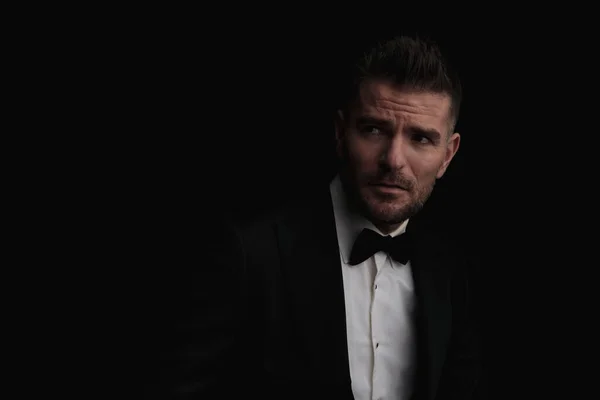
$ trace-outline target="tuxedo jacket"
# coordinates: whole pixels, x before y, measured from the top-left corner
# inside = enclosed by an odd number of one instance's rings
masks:
[[[259,398],[296,399],[353,399],[349,367],[343,282],[332,202],[328,186],[315,194],[298,200],[266,215],[246,221],[228,224],[222,219],[206,230],[213,239],[207,245],[210,256],[204,257],[197,269],[204,272],[189,285],[193,295],[187,299],[188,318],[182,319],[176,341],[181,346],[170,361],[178,365],[171,376],[171,398],[190,399]],[[468,279],[469,263],[448,239],[437,235],[413,218],[406,229],[415,239],[415,250],[411,262],[416,298],[415,317],[417,357],[414,400],[450,399],[454,400],[484,398],[485,393],[480,342],[471,309]]]

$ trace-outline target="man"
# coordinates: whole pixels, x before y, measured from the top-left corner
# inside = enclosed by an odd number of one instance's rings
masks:
[[[344,103],[338,111],[335,131],[340,170],[329,186],[294,201],[267,216],[237,226],[218,223],[207,231],[220,230],[219,241],[212,250],[213,258],[201,266],[215,274],[189,303],[193,309],[201,305],[209,308],[184,327],[183,369],[176,374],[178,398],[379,399],[472,399],[483,394],[478,343],[470,313],[466,261],[451,243],[414,220],[459,149],[460,135],[454,132],[461,101],[461,85],[434,44],[408,37],[399,37],[378,46],[360,60]]]

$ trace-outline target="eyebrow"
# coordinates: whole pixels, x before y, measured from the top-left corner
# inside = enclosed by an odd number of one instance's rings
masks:
[[[391,129],[392,127],[392,122],[388,120],[378,118],[370,116],[362,116],[358,117],[356,121],[357,125],[376,125]],[[413,125],[409,127],[409,131],[415,134],[431,137],[434,140],[439,140],[442,138],[442,134],[437,130],[433,128],[425,128]]]

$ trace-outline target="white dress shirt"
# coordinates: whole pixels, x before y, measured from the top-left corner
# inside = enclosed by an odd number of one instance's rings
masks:
[[[393,260],[385,252],[378,252],[361,264],[352,266],[348,262],[354,241],[363,228],[368,228],[382,234],[374,225],[364,218],[351,212],[347,205],[342,184],[338,175],[330,184],[340,254],[345,300],[350,373],[353,393],[356,400],[407,400],[412,395],[415,364],[415,336],[413,322],[414,303],[413,282],[410,262],[404,265]],[[396,236],[405,232],[408,220],[390,235]]]

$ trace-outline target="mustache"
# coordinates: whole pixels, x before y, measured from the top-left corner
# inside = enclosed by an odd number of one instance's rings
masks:
[[[388,185],[394,186],[398,186],[406,190],[412,190],[414,185],[412,181],[401,174],[394,174],[386,173],[384,174],[378,174],[368,179],[367,181],[369,185],[383,184]]]

